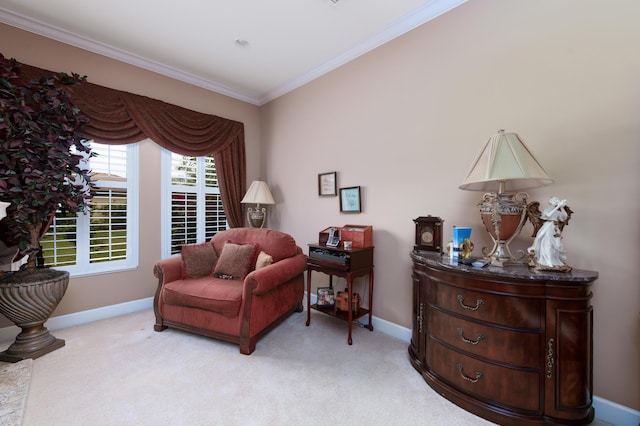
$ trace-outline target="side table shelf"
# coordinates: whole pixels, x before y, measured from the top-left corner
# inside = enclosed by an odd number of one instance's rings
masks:
[[[318,307],[317,304],[312,304],[311,307],[313,309],[326,314],[343,320],[348,321],[348,312],[339,310],[337,310],[333,307]],[[354,320],[369,314],[369,309],[364,308],[360,307],[357,312],[358,313],[353,313],[353,318]]]
[[[368,315],[368,329],[373,332],[372,317],[373,289],[374,278],[373,265],[373,247],[346,249],[328,247],[309,243],[309,255],[307,261],[307,316],[306,326],[310,326],[311,314],[311,309],[345,320],[348,324],[348,344],[352,345],[352,328],[353,320]],[[332,276],[344,277],[347,282],[348,306],[351,308],[353,299],[353,279],[362,276],[369,275],[368,309],[360,307],[355,314],[352,308],[347,311],[342,311],[332,308],[323,308],[311,303],[311,271],[321,272],[330,276],[330,286],[332,286]]]

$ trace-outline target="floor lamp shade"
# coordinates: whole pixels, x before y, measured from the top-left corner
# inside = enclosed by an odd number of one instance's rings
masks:
[[[484,224],[493,239],[494,245],[490,250],[484,248],[483,253],[497,266],[504,266],[519,259],[512,254],[508,246],[509,242],[518,235],[525,221],[525,211],[528,195],[522,192],[515,195],[506,193],[507,190],[516,191],[551,184],[553,180],[539,163],[525,144],[516,133],[507,133],[502,130],[490,138],[473,164],[469,172],[459,188],[464,190],[487,191],[480,205],[480,212]]]
[[[260,228],[264,227],[266,220],[266,208],[261,208],[260,204],[269,205],[276,204],[266,182],[257,180],[259,181],[253,181],[241,202],[244,204],[256,204],[256,208],[254,209],[250,207],[247,210],[247,219],[250,226]]]

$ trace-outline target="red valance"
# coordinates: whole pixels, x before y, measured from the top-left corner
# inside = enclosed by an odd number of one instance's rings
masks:
[[[222,200],[229,226],[234,227],[242,226],[243,222],[242,207],[240,202],[246,189],[246,175],[244,129],[243,123],[191,110],[151,98],[113,89],[87,82],[66,88],[74,105],[90,118],[90,123],[83,128],[83,135],[100,143],[109,144],[124,144],[133,143],[149,138],[161,146],[178,154],[192,156],[201,156],[213,154],[217,169]],[[50,71],[22,64],[20,72],[23,79],[38,79],[42,76],[52,74]]]

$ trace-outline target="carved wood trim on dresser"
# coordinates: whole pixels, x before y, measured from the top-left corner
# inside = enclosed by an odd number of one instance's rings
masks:
[[[592,397],[593,393],[592,354],[593,311],[590,302],[592,295],[590,286],[598,277],[598,272],[577,270],[566,273],[535,271],[525,265],[477,268],[450,263],[447,257],[431,252],[413,251],[413,327],[409,355],[412,364],[432,388],[459,406],[486,419],[504,425],[541,424],[589,424],[593,419]]]

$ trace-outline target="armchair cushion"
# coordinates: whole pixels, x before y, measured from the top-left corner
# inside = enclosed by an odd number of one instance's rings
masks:
[[[205,243],[193,244],[186,244],[182,246],[181,253],[182,266],[181,271],[182,279],[191,278],[197,278],[213,274],[217,259],[217,255],[211,243],[206,241]]]
[[[194,279],[173,281],[168,283],[164,286],[163,299],[165,304],[197,308],[217,313],[232,318],[238,316],[239,311],[242,300],[243,282],[238,280],[226,280],[209,277],[203,277]]]
[[[231,242],[226,242],[223,247],[215,267],[214,276],[218,278],[231,279],[237,279],[242,280],[254,267],[256,258],[255,256],[257,245],[253,244],[238,244]]]

